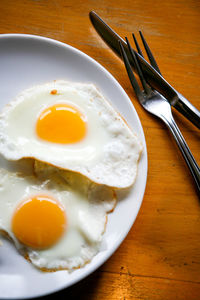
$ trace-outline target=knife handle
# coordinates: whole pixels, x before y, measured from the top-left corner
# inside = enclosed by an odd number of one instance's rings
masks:
[[[175,100],[171,102],[172,106],[174,107],[181,113],[189,120],[198,128],[200,129],[200,111],[193,106],[186,98],[179,93],[177,91],[178,97],[174,99]]]
[[[142,69],[146,76],[147,81],[149,82],[152,87],[153,87],[169,100],[170,104],[198,128],[199,130],[200,128],[200,111],[196,108],[182,95],[171,86],[153,67],[142,57],[136,52],[135,52],[141,64]],[[130,60],[131,63],[135,71],[137,72],[135,68],[134,62]]]
[[[142,57],[136,52],[135,52],[140,62],[144,73],[146,73],[147,78],[147,82],[148,80],[151,86],[152,86],[164,96],[169,100],[170,104],[184,116],[199,129],[200,129],[200,111],[195,107],[182,95],[171,86],[153,67]],[[132,65],[135,70],[135,66],[132,61]],[[156,80],[151,80],[154,79]]]

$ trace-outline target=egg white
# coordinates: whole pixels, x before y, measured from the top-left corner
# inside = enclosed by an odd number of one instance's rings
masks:
[[[77,172],[83,174],[91,180],[99,184],[103,184],[117,188],[126,188],[132,185],[136,179],[138,161],[142,150],[142,146],[138,138],[130,129],[120,116],[106,100],[93,84],[83,84],[64,81],[56,81],[45,84],[36,86],[26,90],[17,97],[16,99],[6,106],[0,115],[0,152],[6,159],[13,160],[17,160],[24,157],[31,157],[50,164],[57,167]],[[71,144],[62,144],[46,142],[38,137],[35,130],[36,121],[42,111],[46,108],[57,103],[65,103],[77,107],[87,120],[87,133],[84,139],[77,143]],[[57,90],[57,94],[50,94],[53,89]]]
[[[12,173],[0,168],[0,232],[6,233],[13,241],[17,249],[26,257],[30,260],[33,265],[40,269],[50,271],[65,269],[70,270],[81,267],[88,263],[99,250],[107,219],[107,213],[115,207],[116,200],[111,189],[104,186],[99,186],[91,182],[80,175],[76,175],[69,172],[67,177],[64,180],[57,172],[43,172],[44,167],[40,167],[40,172],[36,170],[38,174],[38,179],[34,176],[24,176],[17,173]],[[39,194],[43,194],[51,196],[58,200],[65,209],[67,218],[67,230],[58,242],[49,248],[42,250],[36,250],[26,246],[19,242],[12,231],[11,224],[13,214],[18,204],[23,200],[29,197]]]

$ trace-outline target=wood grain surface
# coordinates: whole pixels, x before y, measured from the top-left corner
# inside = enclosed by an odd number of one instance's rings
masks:
[[[95,31],[90,22],[88,15],[90,10],[95,10],[119,35],[131,37],[132,31],[138,36],[138,30],[142,30],[156,57],[163,76],[200,110],[200,2],[196,0],[168,0],[164,1],[154,0],[131,0],[87,0],[83,1],[63,0],[52,1],[42,0],[0,0],[0,33],[19,33],[34,34],[52,38],[69,44],[83,51],[101,64],[117,79],[133,102],[142,123],[146,139],[149,160],[147,186],[142,206],[135,223],[124,242],[111,258],[99,269],[93,274],[74,286],[42,299],[91,299],[100,300],[145,299],[168,300],[181,299],[196,300],[200,299],[200,204],[192,178],[174,142],[164,124],[143,110],[137,101],[126,74],[123,64],[104,43]],[[196,159],[200,164],[200,152],[199,131],[183,117],[173,109],[175,119]]]

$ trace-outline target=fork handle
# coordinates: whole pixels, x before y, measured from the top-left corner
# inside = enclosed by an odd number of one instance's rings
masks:
[[[165,122],[174,137],[177,144],[185,160],[194,179],[196,184],[199,196],[200,196],[200,169],[191,152],[186,142],[179,129],[172,116],[171,116],[170,120],[164,119]]]

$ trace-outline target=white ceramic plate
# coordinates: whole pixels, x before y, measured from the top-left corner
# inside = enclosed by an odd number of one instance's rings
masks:
[[[114,212],[109,215],[107,227],[104,237],[100,253],[87,265],[83,268],[75,271],[70,274],[66,271],[59,271],[52,273],[44,273],[37,270],[32,265],[19,255],[12,244],[6,240],[3,240],[3,246],[0,247],[0,298],[29,298],[48,294],[70,286],[74,284],[90,274],[105,262],[119,246],[126,236],[135,220],[142,202],[143,196],[145,189],[147,173],[147,156],[145,140],[142,127],[137,114],[130,100],[125,92],[119,84],[108,71],[90,57],[76,49],[70,46],[54,40],[37,36],[18,34],[0,35],[0,109],[21,91],[36,84],[44,83],[56,79],[65,79],[70,81],[83,82],[92,82],[101,90],[104,95],[122,115],[137,134],[142,142],[144,147],[143,153],[140,161],[138,174],[136,182],[130,193],[123,198],[118,204]]]

